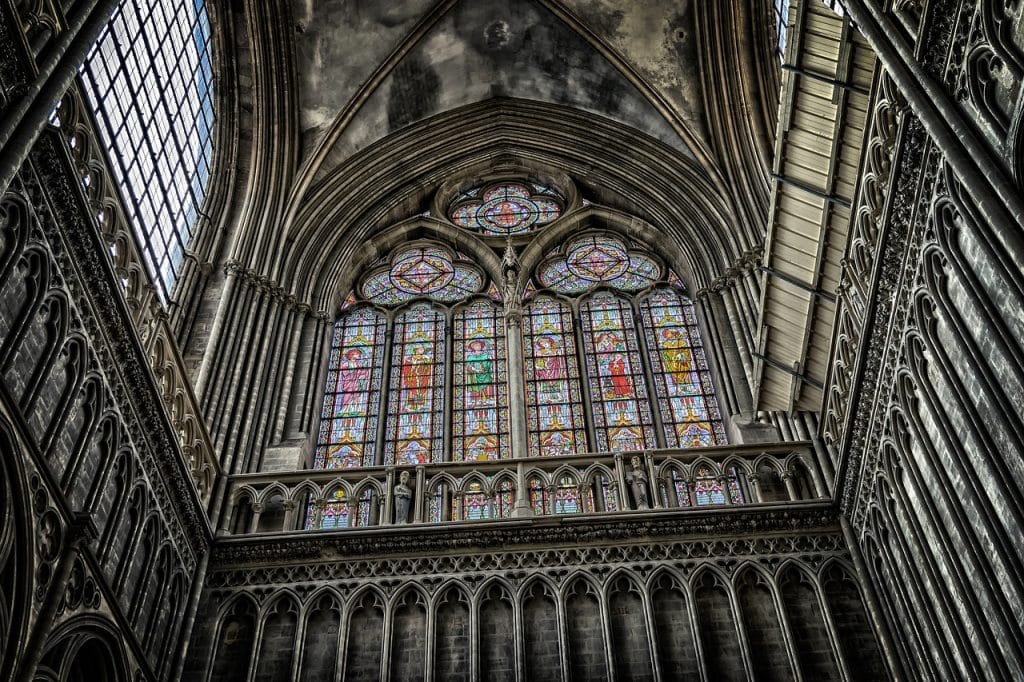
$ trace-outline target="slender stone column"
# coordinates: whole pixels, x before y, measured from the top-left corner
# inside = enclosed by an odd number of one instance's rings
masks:
[[[506,341],[508,398],[511,457],[520,460],[529,456],[528,430],[525,407],[526,392],[523,359],[522,324],[523,311],[519,304],[521,299],[519,281],[520,265],[517,255],[509,240],[502,261],[502,288]],[[517,518],[533,516],[533,510],[529,503],[525,467],[520,461],[517,465],[517,478],[515,504],[512,515]]]
[[[118,4],[120,0],[92,0],[67,19],[69,25],[59,36],[38,67],[38,74],[22,97],[16,99],[12,107],[0,120],[0,193],[5,191],[26,159],[31,148],[47,124],[51,113],[72,85],[83,62]]]
[[[419,465],[415,468],[416,476],[416,481],[414,491],[413,522],[422,522],[424,513],[424,497],[426,493],[426,479],[425,466]]]
[[[393,520],[393,509],[394,489],[396,477],[396,468],[392,466],[387,468],[384,489],[384,496],[382,513],[378,523],[382,526],[387,525],[391,525]]]

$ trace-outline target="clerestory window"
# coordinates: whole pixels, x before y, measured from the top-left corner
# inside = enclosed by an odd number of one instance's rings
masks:
[[[210,25],[204,0],[123,0],[81,68],[82,81],[134,230],[143,248],[144,256],[162,299],[167,302],[199,218],[210,175],[214,121]]]
[[[592,232],[574,237],[542,259],[521,300],[522,324],[506,326],[499,289],[472,260],[443,245],[425,242],[404,246],[362,277],[335,324],[314,467],[332,469],[374,466],[499,460],[514,457],[547,457],[595,452],[627,452],[658,448],[702,447],[726,444],[726,436],[693,307],[677,277],[654,256],[612,233]],[[510,366],[521,373],[526,412],[527,451],[512,453],[508,401]],[[492,514],[497,505],[470,497],[465,518]],[[517,335],[515,347],[524,349],[521,358],[507,357],[508,333]],[[555,492],[558,508],[573,504],[566,491]]]

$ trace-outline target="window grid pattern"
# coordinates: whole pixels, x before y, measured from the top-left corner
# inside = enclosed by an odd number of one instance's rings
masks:
[[[597,450],[605,452],[634,451],[656,446],[649,401],[637,341],[632,311],[629,302],[606,291],[601,291],[586,300],[581,307],[580,315],[593,412],[594,429],[597,437]]]
[[[524,317],[524,358],[530,456],[551,456],[575,454],[587,450],[577,357],[574,344],[572,315],[568,305],[551,297],[541,296],[530,303]]]
[[[713,386],[710,370],[700,337],[693,305],[672,289],[665,287],[654,291],[641,302],[641,314],[667,447],[703,447],[726,444],[726,436]]]
[[[317,448],[313,467],[321,469],[333,469],[372,466],[375,462],[375,448],[383,367],[383,355],[387,323],[383,316],[368,308],[361,308],[346,314],[335,323]]]
[[[97,117],[100,133],[132,225],[143,247],[144,257],[164,302],[168,299],[199,216],[210,174],[214,120],[210,28],[204,0],[124,0],[117,9],[82,66],[81,74],[87,98]]]
[[[443,418],[445,375],[445,322],[443,314],[425,303],[418,303],[395,318],[388,416],[387,438],[385,444],[385,464],[411,465],[443,461]]]
[[[504,326],[501,310],[489,301],[477,300],[454,315],[453,330],[453,363],[454,385],[453,408],[453,461],[495,460],[509,457],[507,380]]]

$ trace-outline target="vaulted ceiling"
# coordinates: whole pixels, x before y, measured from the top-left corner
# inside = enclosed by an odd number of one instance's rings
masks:
[[[323,274],[306,264],[340,258],[377,226],[426,211],[430,192],[449,177],[495,164],[520,165],[570,172],[594,201],[636,215],[676,241],[700,287],[763,240],[768,201],[768,169],[777,95],[768,0],[643,0],[393,0],[292,0],[291,5],[267,8],[258,2],[231,5],[224,14],[235,25],[233,67],[236,119],[239,144],[233,152],[239,172],[229,203],[229,256],[284,282],[293,277],[307,284]]]

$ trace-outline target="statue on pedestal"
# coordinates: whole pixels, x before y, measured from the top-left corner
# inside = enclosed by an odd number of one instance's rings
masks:
[[[393,492],[394,498],[394,508],[395,524],[405,524],[409,522],[411,499],[412,501],[412,491],[408,484],[410,476],[408,471],[402,471],[399,476],[399,480],[398,484],[394,486]]]
[[[640,457],[634,455],[631,459],[631,471],[626,473],[626,480],[630,486],[635,504],[635,509],[645,510],[649,509],[647,481],[648,481],[647,475],[642,469]]]

